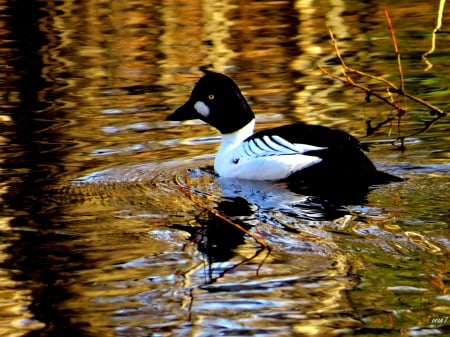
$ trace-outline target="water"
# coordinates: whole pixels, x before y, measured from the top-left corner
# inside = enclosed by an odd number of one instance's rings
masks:
[[[0,299],[0,336],[351,336],[445,335],[449,333],[450,299],[448,293],[449,156],[448,117],[441,119],[426,132],[406,138],[406,151],[398,151],[389,142],[398,135],[396,125],[365,138],[365,120],[372,119],[373,126],[394,113],[390,107],[373,99],[367,104],[362,93],[325,76],[317,67],[319,63],[339,75],[340,70],[326,25],[333,30],[347,65],[398,83],[397,62],[382,8],[387,7],[396,31],[407,91],[444,110],[448,110],[449,55],[448,33],[437,34],[436,51],[429,56],[430,70],[420,56],[430,48],[438,4],[406,1],[368,3],[335,1],[158,3],[135,0],[131,2],[13,2],[0,5],[1,128]],[[408,179],[404,182],[387,185],[373,190],[357,202],[339,205],[296,193],[279,184],[223,181],[212,174],[211,165],[219,140],[216,131],[197,121],[181,124],[164,120],[167,115],[185,101],[199,75],[198,66],[209,64],[235,78],[257,114],[258,129],[299,121],[341,128],[374,145],[369,155],[379,168]],[[431,116],[421,105],[408,103],[409,115],[402,122],[401,136],[417,132]],[[271,247],[264,250],[253,238],[213,214],[215,208]],[[444,14],[443,29],[447,29],[448,7]]]

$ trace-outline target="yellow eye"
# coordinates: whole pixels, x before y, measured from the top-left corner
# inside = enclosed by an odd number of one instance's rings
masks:
[[[209,100],[213,100],[215,96],[213,95],[215,94],[209,94],[208,97]]]

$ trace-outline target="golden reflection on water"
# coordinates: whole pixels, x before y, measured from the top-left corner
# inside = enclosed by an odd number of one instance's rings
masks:
[[[436,10],[432,2],[368,3],[349,1],[179,1],[147,2],[138,0],[129,2],[39,2],[39,17],[21,22],[36,44],[28,47],[30,37],[21,34],[9,13],[0,17],[0,45],[2,128],[2,212],[0,220],[0,334],[18,337],[42,328],[42,335],[71,331],[74,335],[130,336],[203,333],[260,331],[266,335],[322,335],[334,333],[356,333],[362,325],[390,336],[419,324],[429,325],[438,296],[449,290],[439,280],[448,244],[444,230],[448,223],[448,178],[442,170],[448,169],[447,124],[434,128],[428,137],[411,143],[411,151],[401,154],[382,147],[371,152],[374,159],[411,177],[410,182],[377,190],[369,195],[369,205],[354,205],[352,216],[331,221],[304,219],[319,210],[313,203],[303,210],[289,198],[297,197],[280,188],[255,188],[253,205],[258,207],[248,220],[266,234],[274,251],[264,260],[262,255],[254,256],[255,244],[243,236],[229,243],[227,254],[207,257],[201,223],[212,221],[180,192],[173,178],[190,170],[192,187],[213,207],[225,190],[207,169],[218,144],[217,132],[197,122],[182,125],[164,122],[165,117],[186,99],[199,75],[198,66],[209,64],[237,80],[258,116],[259,128],[297,121],[337,126],[362,137],[365,119],[391,113],[378,104],[364,104],[364,97],[327,78],[317,69],[317,63],[325,64],[336,73],[340,73],[326,27],[331,27],[349,64],[397,80],[396,63],[381,9],[388,6],[400,40],[408,88],[447,107],[448,47],[439,43],[430,72],[424,75],[420,56],[428,47]],[[419,121],[425,114],[412,108],[409,122]],[[263,205],[272,197],[277,207]],[[441,300],[439,308],[448,308],[447,302]],[[404,298],[414,300],[402,306]],[[413,292],[421,293],[420,303]],[[397,311],[394,323],[390,314]]]

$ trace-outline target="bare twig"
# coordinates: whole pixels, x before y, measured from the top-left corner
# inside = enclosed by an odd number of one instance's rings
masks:
[[[397,119],[397,137],[394,141],[400,141],[400,148],[404,149],[404,142],[405,138],[417,135],[426,131],[441,118],[447,115],[444,111],[416,96],[407,93],[404,84],[404,78],[400,54],[394,29],[387,10],[384,10],[385,15],[391,35],[394,48],[397,58],[397,67],[400,79],[400,85],[398,86],[391,82],[381,77],[372,75],[362,71],[349,67],[345,62],[339,49],[338,45],[331,29],[328,27],[330,38],[333,44],[336,55],[342,67],[342,76],[331,73],[328,69],[320,65],[317,66],[323,73],[344,84],[361,90],[365,92],[367,102],[370,102],[371,97],[375,97],[393,108],[397,111],[396,115],[387,118],[373,127],[369,119],[366,123],[367,125],[367,135],[371,134],[387,124],[391,124]],[[425,122],[422,129],[405,136],[401,136],[401,127],[402,117],[407,113],[406,102],[402,105],[397,101],[391,98],[393,94],[397,94],[398,96],[415,102],[429,109],[431,115],[435,116],[432,120]],[[363,85],[356,82],[352,77],[354,75],[371,80],[384,85],[384,90],[375,89],[368,85]]]
[[[397,68],[400,80],[400,87],[398,93],[404,97],[405,89],[404,84],[403,71],[401,61],[401,55],[398,48],[397,40],[395,34],[394,28],[388,12],[386,8],[383,8],[384,12],[388,26],[389,30],[391,34],[392,43],[396,54],[397,60]],[[407,108],[403,107],[398,109],[397,120],[397,131],[400,136],[401,133],[401,122],[403,117],[407,112]],[[401,140],[401,148],[404,149],[404,142],[405,141]],[[404,106],[406,106],[406,102],[404,102]],[[400,108],[400,103],[399,106]]]
[[[403,92],[393,83],[381,77],[375,76],[359,70],[348,67],[342,57],[335,38],[333,33],[330,27],[328,27],[329,34],[335,50],[335,52],[345,72],[351,73],[374,80],[378,82],[384,83],[391,93],[396,93],[400,94],[409,99],[427,107],[430,111],[445,115],[444,111],[437,107],[430,104],[418,97],[411,95],[403,90]],[[318,65],[320,69],[330,76],[338,80],[342,81],[343,80],[336,76],[325,70],[322,66]],[[369,89],[372,95],[384,101],[390,105],[397,109],[398,105],[394,104],[390,104],[380,97],[373,95],[373,90]],[[350,85],[350,83],[346,83]],[[353,81],[350,82],[354,83]]]
[[[342,57],[338,47],[337,42],[334,37],[334,35],[330,27],[328,27],[328,31],[335,50],[337,56],[339,60],[345,71],[352,73],[375,80],[381,82],[385,84],[389,87],[393,88],[396,90],[398,90],[397,86],[393,83],[383,78],[372,75],[359,70],[348,67],[344,61]]]
[[[269,248],[269,246],[262,236],[260,238],[254,234],[250,232],[238,224],[234,222],[218,211],[212,208],[207,205],[200,199],[196,197],[191,193],[191,189],[189,183],[187,179],[185,184],[183,184],[178,174],[175,177],[175,182],[178,187],[183,194],[188,197],[191,201],[204,210],[208,212],[224,222],[229,224],[251,237],[254,241],[260,245],[265,248]]]
[[[384,13],[388,24],[389,30],[391,34],[392,41],[395,51],[397,58],[398,71],[400,78],[400,89],[403,94],[404,91],[404,85],[403,72],[401,62],[401,55],[398,48],[397,41],[395,34],[395,32],[388,12],[386,8],[384,8]]]
[[[363,90],[366,94],[366,99],[369,100],[372,96],[377,98],[399,111],[399,107],[397,103],[393,102],[388,98],[385,97],[381,94],[374,90],[370,89],[370,88],[357,83],[352,80],[348,74],[344,74],[345,78],[342,78],[331,73],[324,66],[318,65],[319,69],[327,75],[347,85]],[[344,68],[347,72],[351,73],[355,72],[350,68]],[[364,76],[363,73],[359,71],[354,73]],[[370,76],[365,76],[374,79],[374,76],[368,75]]]
[[[256,272],[256,276],[259,276],[259,272],[262,266],[271,252],[270,246],[263,246],[258,249],[255,252],[251,257],[246,258],[238,263],[230,267],[223,270],[220,274],[220,275],[214,278],[211,277],[210,283],[212,283],[218,279],[222,277],[227,273],[232,270],[235,270],[240,267],[252,261],[259,256],[265,249],[267,252],[266,256],[264,256],[259,264],[258,264]]]

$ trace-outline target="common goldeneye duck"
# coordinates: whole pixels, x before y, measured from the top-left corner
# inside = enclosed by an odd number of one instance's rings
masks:
[[[256,180],[294,180],[308,186],[352,186],[367,187],[373,184],[379,184],[403,180],[398,177],[379,171],[362,151],[368,151],[368,147],[346,132],[317,125],[309,125],[300,123],[282,126],[254,133],[255,117],[249,105],[235,82],[225,75],[203,69],[205,74],[196,84],[187,102],[166,118],[177,121],[200,119],[219,130],[222,135],[222,141],[214,162],[214,170],[220,177]]]

